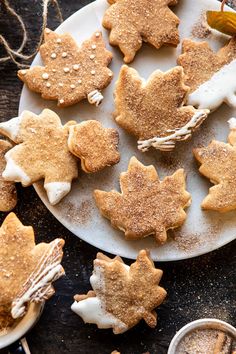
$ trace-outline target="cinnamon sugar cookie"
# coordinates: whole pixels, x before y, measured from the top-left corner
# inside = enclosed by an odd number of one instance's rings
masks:
[[[150,327],[154,328],[157,323],[157,316],[155,310],[164,300],[166,296],[166,291],[158,285],[161,279],[163,272],[156,268],[147,251],[143,250],[138,253],[137,260],[129,266],[124,263],[120,257],[116,257],[112,259],[98,252],[97,257],[94,261],[94,268],[93,275],[89,278],[93,291],[89,291],[86,295],[77,295],[74,297],[75,301],[72,307],[73,311],[83,318],[84,322],[97,324],[98,328],[112,328],[115,334],[120,334],[130,329],[143,319]]]
[[[23,186],[28,186],[44,178],[44,185],[50,204],[55,205],[70,191],[72,180],[78,176],[78,157],[81,158],[81,163],[85,173],[94,172],[119,162],[119,153],[117,148],[118,142],[118,133],[113,129],[103,128],[101,124],[95,121],[89,121],[77,124],[74,120],[63,126],[59,117],[56,113],[46,108],[39,116],[29,111],[24,111],[20,116],[0,124],[0,133],[8,137],[17,144],[5,154],[6,166],[2,175],[5,181],[21,182]]]
[[[121,69],[115,91],[115,104],[116,110],[114,114],[116,122],[123,128],[138,138],[138,148],[142,151],[146,151],[151,147],[165,151],[171,151],[175,146],[176,142],[188,139],[193,131],[202,123],[207,116],[209,110],[197,110],[191,106],[184,106],[189,89],[184,83],[184,75],[182,67],[176,67],[164,73],[159,70],[154,71],[146,82],[141,78],[136,70],[124,65]]]
[[[9,142],[5,140],[0,139],[0,211],[4,212],[12,210],[16,205],[17,201],[17,195],[16,191],[15,184],[11,182],[5,181],[2,176],[2,172],[3,172],[6,166],[6,161],[4,156],[7,152],[8,150],[12,148],[12,144]]]
[[[187,39],[183,41],[182,48],[183,54],[179,56],[177,61],[183,68],[186,75],[185,84],[190,86],[190,93],[188,97],[188,104],[201,108],[206,108],[212,110],[216,109],[224,102],[236,108],[236,82],[234,78],[236,74],[236,38],[234,37],[222,48],[216,53],[212,50],[207,42],[197,42]]]
[[[62,249],[65,242],[61,239],[56,239],[50,243],[45,243],[35,244],[34,233],[32,227],[23,225],[14,213],[10,213],[4,221],[0,229],[0,325],[0,331],[3,330],[6,323],[6,316],[10,316],[15,319],[21,317],[26,313],[29,302],[41,302],[46,300],[54,294],[54,290],[51,283],[60,277],[65,273],[60,263],[63,255]],[[9,324],[9,319],[7,321]]]
[[[68,125],[62,126],[60,119],[55,112],[45,108],[39,116],[29,111],[24,111],[20,116],[0,124],[0,132],[8,137],[18,145],[9,150],[5,155],[7,163],[4,171],[2,175],[5,180],[17,182],[21,182],[23,186],[28,186],[39,180],[44,179],[44,188],[46,189],[49,201],[53,205],[59,202],[71,189],[71,181],[78,176],[77,159],[70,152],[67,145],[68,135]]]
[[[50,100],[56,100],[61,108],[72,105],[86,98],[92,104],[98,105],[102,102],[103,97],[100,91],[109,85],[113,76],[111,70],[107,68],[112,59],[112,55],[105,47],[101,32],[94,33],[91,38],[87,40],[79,47],[75,41],[69,33],[61,35],[47,29],[44,31],[44,43],[40,48],[40,53],[45,66],[35,66],[27,70],[18,70],[18,77],[28,86],[30,90],[41,93],[42,98]]]
[[[136,53],[141,47],[143,41],[149,43],[158,49],[165,44],[175,46],[177,46],[179,42],[179,35],[178,30],[179,20],[177,16],[170,10],[169,6],[173,6],[177,4],[178,0],[108,0],[108,2],[111,6],[106,10],[103,20],[103,25],[106,29],[111,30],[109,39],[111,45],[118,46],[124,55],[124,60],[127,64],[132,61]]]
[[[205,209],[215,210],[221,212],[225,212],[236,209],[236,190],[235,186],[236,182],[236,118],[232,118],[229,120],[230,128],[230,133],[228,139],[228,143],[225,143],[213,140],[208,147],[194,149],[194,155],[201,165],[199,170],[201,174],[209,178],[211,182],[216,185],[209,189],[209,193],[202,203],[202,208]]]
[[[113,165],[119,162],[120,159],[120,155],[118,151],[118,145],[119,139],[118,132],[114,129],[108,128],[104,128],[100,122],[94,120],[90,120],[76,125],[72,125],[69,129],[69,136],[68,143],[69,149],[73,154],[81,159],[81,165],[83,170],[88,173],[98,171],[104,168],[104,167]]]
[[[159,243],[165,243],[167,239],[167,230],[181,226],[184,222],[186,218],[184,210],[191,202],[191,196],[185,189],[185,174],[183,169],[179,169],[171,176],[165,177],[163,181],[159,180],[156,170],[152,165],[147,167],[143,165],[133,156],[129,162],[128,171],[121,174],[120,181],[121,193],[114,190],[107,192],[99,190],[94,190],[94,195],[96,203],[102,215],[111,221],[112,226],[124,231],[126,239],[132,240],[141,239],[152,234]]]

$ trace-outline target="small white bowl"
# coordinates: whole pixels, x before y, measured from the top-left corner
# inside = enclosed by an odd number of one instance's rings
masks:
[[[34,325],[38,320],[40,317],[43,310],[44,304],[45,303],[31,303],[27,312],[23,318],[14,326],[13,326],[8,330],[6,334],[0,335],[0,349],[2,349],[12,344],[22,338]]]
[[[207,319],[200,319],[189,323],[180,329],[173,338],[170,344],[167,354],[176,354],[176,350],[177,350],[180,343],[186,335],[195,330],[200,329],[215,329],[220,330],[227,333],[232,336],[236,341],[236,328],[225,322],[217,319],[205,318]]]

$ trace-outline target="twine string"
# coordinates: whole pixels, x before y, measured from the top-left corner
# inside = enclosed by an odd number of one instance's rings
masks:
[[[23,36],[22,41],[19,48],[15,50],[10,45],[4,36],[0,35],[0,42],[6,50],[7,56],[0,58],[0,63],[2,63],[11,60],[19,67],[29,67],[29,65],[20,63],[18,59],[25,61],[27,61],[32,58],[36,55],[42,43],[43,39],[43,34],[45,29],[47,25],[48,13],[48,8],[51,3],[56,10],[56,14],[60,22],[63,22],[62,14],[57,0],[42,0],[42,20],[43,18],[40,35],[38,43],[36,47],[32,53],[28,55],[22,53],[27,43],[28,38],[26,28],[22,18],[15,11],[9,4],[8,0],[0,0],[0,2],[5,10],[12,16],[16,18],[20,25]]]

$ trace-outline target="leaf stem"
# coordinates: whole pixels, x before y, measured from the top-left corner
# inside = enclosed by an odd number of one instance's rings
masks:
[[[227,0],[222,0],[221,6],[221,10],[223,13],[224,9],[224,5],[225,5]]]

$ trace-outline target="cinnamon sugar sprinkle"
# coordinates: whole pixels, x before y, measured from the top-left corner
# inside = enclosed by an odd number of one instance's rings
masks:
[[[207,23],[205,10],[201,15],[197,22],[193,25],[191,32],[191,35],[196,38],[203,39],[208,38],[211,34],[212,33],[210,28]]]
[[[85,224],[90,220],[92,209],[93,208],[91,200],[85,200],[79,205],[81,206],[75,206],[77,205],[73,203],[68,201],[60,203],[63,204],[63,210],[65,210],[68,218],[74,223],[81,224]]]
[[[180,343],[176,350],[176,354],[232,354],[236,348],[236,344],[235,339],[228,334],[222,331],[215,329],[207,328],[195,330],[186,335]]]
[[[214,241],[215,239],[219,234],[221,227],[221,221],[219,221],[216,225],[212,225],[207,228],[205,233],[206,237],[202,239],[202,235],[199,233],[187,233],[180,230],[182,229],[173,230],[169,230],[169,234],[173,240],[174,239],[176,248],[181,250],[185,252],[193,251],[195,249],[201,246],[205,243],[215,242]]]

